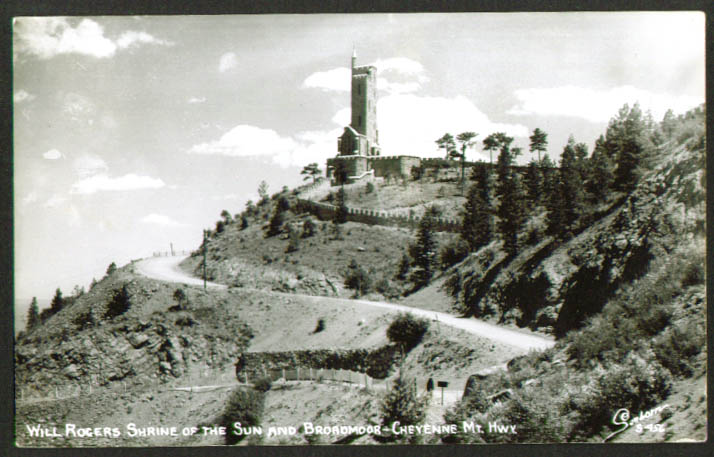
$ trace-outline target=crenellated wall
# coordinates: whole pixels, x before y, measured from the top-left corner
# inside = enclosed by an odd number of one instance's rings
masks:
[[[407,228],[417,228],[421,219],[420,217],[410,216],[407,211],[403,210],[399,211],[379,211],[348,207],[347,221],[358,222],[373,225],[393,226]],[[333,220],[337,211],[337,206],[326,203],[303,199],[298,199],[298,204],[300,208],[313,214],[322,220]],[[435,225],[437,231],[457,232],[460,228],[460,223],[458,220],[446,218],[437,218]]]

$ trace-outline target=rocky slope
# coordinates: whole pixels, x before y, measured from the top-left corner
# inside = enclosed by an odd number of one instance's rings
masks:
[[[608,206],[601,208],[595,222],[563,244],[545,236],[533,246],[527,246],[513,259],[507,259],[498,241],[493,242],[468,258],[454,269],[447,285],[455,296],[458,309],[470,308],[474,314],[549,332],[561,336],[582,323],[586,317],[598,313],[619,286],[641,276],[653,258],[668,256],[674,247],[704,236],[705,200],[705,172],[704,113],[699,113],[689,124],[690,131],[674,136],[657,149],[645,174],[634,191],[628,195],[614,195]]]

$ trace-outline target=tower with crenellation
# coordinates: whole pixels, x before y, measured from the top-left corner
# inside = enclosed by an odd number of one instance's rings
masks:
[[[356,51],[353,50],[351,61],[351,114],[350,123],[339,137],[337,146],[338,152],[337,156],[327,160],[327,175],[335,184],[379,177],[408,177],[412,168],[420,165],[419,157],[404,156],[382,157],[377,124],[377,68],[371,65],[357,66],[356,59]]]

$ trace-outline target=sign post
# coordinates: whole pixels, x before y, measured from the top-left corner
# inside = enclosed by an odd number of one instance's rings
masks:
[[[444,403],[444,388],[449,386],[447,381],[437,381],[437,386],[441,388],[441,404],[443,407]]]

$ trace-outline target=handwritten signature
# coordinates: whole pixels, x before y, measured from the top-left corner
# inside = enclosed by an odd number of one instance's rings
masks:
[[[643,422],[653,418],[665,409],[670,408],[670,404],[664,404],[666,405],[659,406],[647,411],[640,411],[640,414],[631,419],[631,412],[626,408],[622,408],[616,411],[612,419],[612,424],[621,426],[620,428],[609,435],[602,441],[607,443],[607,441],[631,427],[635,426],[637,432],[641,433],[645,430],[653,432],[665,432],[665,427],[661,424],[649,424],[643,425]]]

